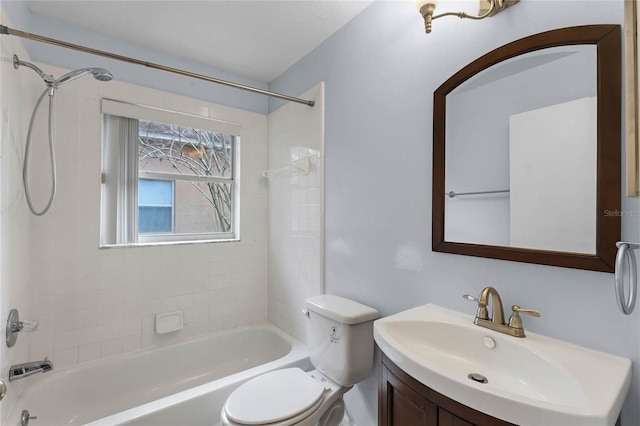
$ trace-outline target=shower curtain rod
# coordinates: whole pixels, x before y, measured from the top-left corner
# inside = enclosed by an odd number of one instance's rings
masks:
[[[245,85],[183,70],[157,64],[92,48],[26,32],[10,28],[0,24],[0,34],[11,35],[58,46],[96,55],[144,66],[151,68],[174,73],[231,87],[282,99],[293,102],[304,104],[313,107],[314,101],[302,99]]]

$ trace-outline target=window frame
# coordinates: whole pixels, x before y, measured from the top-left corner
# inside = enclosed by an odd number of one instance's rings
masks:
[[[113,188],[109,189],[104,183],[109,180],[107,173],[113,174],[114,164],[106,164],[103,157],[102,173],[103,193],[101,205],[101,247],[175,243],[184,243],[204,241],[240,241],[239,208],[240,204],[239,175],[239,164],[241,132],[241,126],[237,124],[201,116],[103,98],[102,103],[103,122],[107,128],[108,116],[112,116],[135,120],[144,120],[215,132],[232,136],[231,159],[231,177],[225,177],[194,175],[166,172],[144,171],[138,170],[139,155],[134,159],[127,157],[125,166],[129,174],[135,176],[136,188],[131,188],[127,185],[118,184],[118,187],[125,186],[129,191],[115,190],[120,198],[124,194],[129,198],[127,206],[135,205],[135,212],[124,212],[110,211],[104,202],[105,192],[114,192]],[[153,179],[173,181],[174,185],[178,181],[215,183],[230,185],[231,202],[230,211],[231,228],[229,232],[175,233],[140,234],[138,230],[138,201],[137,186],[139,179]],[[117,230],[114,237],[105,232],[105,222],[115,222]],[[106,140],[107,136],[103,130],[103,152],[108,149],[106,145],[114,142]],[[113,217],[127,215],[124,221]],[[135,146],[138,153],[139,140],[136,139]],[[122,226],[135,229],[120,230]],[[125,150],[133,152],[130,147]],[[174,215],[176,205],[174,200]],[[111,162],[116,161],[112,157]]]

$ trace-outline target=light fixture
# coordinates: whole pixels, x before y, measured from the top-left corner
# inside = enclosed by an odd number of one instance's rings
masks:
[[[437,0],[415,0],[415,4],[416,8],[424,18],[425,30],[427,34],[431,33],[433,20],[445,16],[457,16],[462,19],[463,18],[478,20],[494,15],[507,8],[517,3],[520,0],[478,0],[478,16],[469,15],[465,12],[447,12],[440,14],[434,16]]]

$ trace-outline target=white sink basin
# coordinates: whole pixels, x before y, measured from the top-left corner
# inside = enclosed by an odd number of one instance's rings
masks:
[[[474,325],[473,317],[433,305],[429,304],[374,321],[374,339],[386,355],[399,367],[420,382],[452,399],[484,413],[520,425],[560,425],[565,426],[614,425],[628,390],[631,378],[631,361],[625,358],[581,347],[529,332],[525,338],[513,337]],[[488,383],[478,383],[467,376],[472,373],[477,373],[487,378]],[[496,344],[492,349],[491,340]]]

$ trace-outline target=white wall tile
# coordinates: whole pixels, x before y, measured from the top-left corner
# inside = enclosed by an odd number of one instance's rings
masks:
[[[100,324],[100,339],[104,344],[104,342],[114,340],[122,337],[122,321],[117,319],[105,321]]]
[[[100,323],[100,316],[99,309],[100,308],[96,307],[90,310],[78,310],[78,328],[80,329],[98,326]]]
[[[209,333],[209,322],[207,321],[202,321],[204,322],[200,322],[193,325],[193,335],[194,337],[198,337],[203,335]]]
[[[57,333],[54,336],[54,351],[61,351],[59,350],[74,348],[78,346],[78,329],[73,329],[73,330]]]
[[[323,96],[324,88],[322,83],[304,93],[301,97],[316,99],[317,108],[304,110],[292,105],[285,105],[268,115],[268,140],[269,168],[279,168],[291,165],[293,161],[309,155],[320,155],[311,159],[311,171],[307,176],[291,170],[275,174],[268,181],[269,215],[268,258],[268,313],[270,321],[301,341],[306,341],[306,331],[299,313],[305,306],[305,298],[322,292],[322,261],[321,254],[323,250],[321,197],[322,193],[323,117]],[[249,318],[258,314],[259,310],[249,312]]]
[[[59,369],[77,364],[78,362],[78,347],[72,347],[72,348],[56,351],[53,354],[52,361],[57,369]]]
[[[73,330],[77,328],[77,312],[73,311],[74,312],[67,312],[53,315],[53,326],[55,332],[60,332]]]
[[[83,363],[90,362],[95,360],[100,359],[100,343],[94,343],[86,345],[79,346],[78,351],[78,363]]]
[[[78,329],[78,345],[81,347],[87,345],[100,343],[100,328],[97,324]],[[99,356],[99,344],[98,347],[97,345]]]
[[[119,355],[122,351],[122,339],[114,339],[110,340],[102,341],[100,345],[100,354],[101,358],[106,358],[112,356]]]
[[[56,127],[60,143],[58,153],[58,193],[51,211],[38,219],[28,214],[21,185],[21,162],[29,116],[42,83],[35,73],[17,72],[5,58],[16,52],[25,60],[30,59],[16,38],[0,38],[0,92],[0,236],[2,260],[0,271],[0,316],[4,318],[10,307],[20,307],[22,319],[40,319],[38,332],[22,335],[14,349],[0,348],[0,376],[5,375],[9,365],[47,356],[54,360],[57,369],[123,353],[177,342],[240,325],[264,321],[267,317],[267,188],[260,174],[266,167],[266,116],[113,81],[107,85],[85,78],[59,92]],[[242,241],[222,244],[200,243],[187,245],[99,249],[101,130],[100,99],[103,94],[107,97],[189,111],[217,118],[245,122],[242,167]],[[185,311],[185,329],[169,336],[154,333],[154,314],[177,309]],[[45,64],[37,65],[56,76],[67,71]],[[46,164],[46,159],[36,155],[36,164]],[[44,198],[42,190],[36,192],[37,200]],[[14,397],[9,396],[3,405],[11,404]]]
[[[100,156],[101,134],[100,95],[148,104],[155,99],[169,109],[183,108],[208,114],[229,112],[239,118],[262,127],[259,131],[246,130],[260,135],[266,132],[266,117],[254,119],[255,114],[207,104],[178,96],[114,81],[107,85],[87,80],[74,89],[66,92],[57,104],[66,111],[57,115],[57,127],[67,142],[58,161],[61,170],[60,195],[50,213],[41,218],[16,215],[2,219],[13,226],[26,217],[23,226],[31,229],[32,238],[23,245],[23,250],[31,249],[31,260],[40,264],[33,272],[22,262],[14,267],[18,273],[30,276],[31,309],[42,319],[44,332],[33,336],[33,352],[58,355],[67,364],[88,361],[146,347],[177,342],[224,328],[223,314],[227,316],[226,327],[236,326],[238,312],[247,312],[251,307],[241,306],[236,296],[221,299],[211,322],[209,304],[212,290],[243,285],[250,277],[240,275],[231,281],[230,272],[247,272],[252,268],[244,265],[262,265],[266,256],[266,190],[249,192],[243,187],[241,197],[249,205],[252,198],[259,197],[262,211],[253,208],[242,217],[242,226],[254,231],[242,233],[250,243],[168,245],[98,250],[100,203]],[[154,336],[154,314],[182,308],[190,325],[173,337]],[[242,168],[242,180],[248,181],[262,172],[266,162],[266,140],[261,137],[251,143],[255,150],[244,149],[252,157]],[[266,295],[266,265],[251,276]],[[2,197],[7,198],[14,188],[19,190],[19,168],[15,165],[15,185],[3,187]],[[260,311],[252,320],[266,320],[266,311]],[[45,64],[38,64],[44,69],[63,72]],[[7,241],[2,245],[16,249],[14,241]],[[2,146],[11,146],[12,142],[3,139]],[[24,200],[17,200],[23,212]]]
[[[141,344],[142,344],[141,334],[137,334],[123,337],[122,342],[122,351],[123,353],[136,351],[142,348]]]
[[[227,314],[229,315],[225,315],[222,317],[223,321],[223,329],[228,329],[233,328],[237,326],[237,318],[236,314]]]

